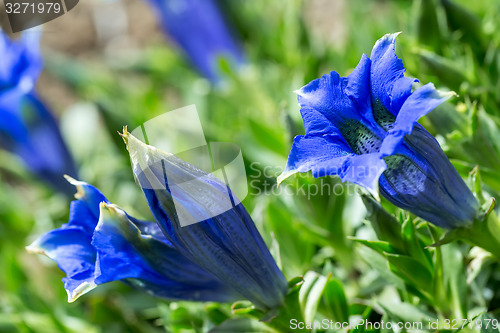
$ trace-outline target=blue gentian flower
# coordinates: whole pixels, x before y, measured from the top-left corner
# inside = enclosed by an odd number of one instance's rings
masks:
[[[271,309],[282,305],[287,289],[287,281],[277,266],[250,216],[236,197],[231,196],[232,205],[229,209],[221,208],[231,194],[226,185],[210,174],[206,173],[192,165],[181,160],[174,155],[160,151],[154,147],[144,144],[125,130],[123,136],[130,154],[136,179],[144,193],[154,218],[168,240],[176,249],[192,261],[202,267],[249,300],[260,309]],[[181,219],[185,219],[188,215],[198,222],[183,225]],[[223,212],[216,215],[209,212]]]
[[[411,212],[440,227],[452,228],[469,226],[478,214],[479,204],[450,162],[435,139],[416,121],[452,95],[437,92],[431,82],[412,92],[412,84],[418,80],[404,77],[405,69],[401,60],[397,58],[394,48],[397,34],[388,34],[377,41],[369,58],[363,54],[359,63],[350,75],[341,78],[335,71],[309,83],[297,92],[306,134],[295,137],[284,172],[278,178],[279,182],[294,173],[311,171],[315,177],[338,175],[344,181],[350,181],[366,188],[376,195],[378,188],[383,196],[395,205]]]
[[[235,67],[243,63],[243,54],[241,49],[233,37],[227,25],[214,0],[148,0],[155,10],[163,29],[180,47],[196,68],[206,77],[213,82],[217,82],[221,79],[221,74],[219,70],[219,58],[224,57]]]
[[[140,221],[128,215],[116,205],[111,204],[98,189],[86,183],[67,178],[77,189],[76,200],[71,203],[69,222],[58,229],[53,230],[43,235],[27,248],[28,252],[44,254],[58,263],[59,268],[67,274],[63,279],[69,303],[101,284],[119,280],[157,297],[175,300],[230,302],[242,298],[234,290],[220,281],[207,271],[191,261],[174,248],[154,222]]]
[[[29,170],[39,177],[63,192],[71,193],[72,188],[63,178],[64,174],[76,176],[74,163],[60,133],[58,126],[55,120],[34,91],[34,86],[42,67],[42,63],[38,47],[38,35],[34,33],[25,33],[18,42],[12,41],[4,34],[0,32],[0,52],[2,59],[0,63],[0,147],[16,154],[22,159]]]

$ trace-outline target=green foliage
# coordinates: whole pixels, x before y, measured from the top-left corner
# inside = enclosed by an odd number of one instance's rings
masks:
[[[147,206],[132,177],[126,151],[116,131],[127,125],[132,129],[157,115],[192,103],[197,106],[208,141],[232,142],[240,146],[245,160],[250,192],[244,202],[290,283],[287,305],[275,312],[261,313],[244,301],[233,305],[159,301],[118,283],[101,286],[73,304],[67,304],[59,270],[50,260],[25,254],[24,247],[37,236],[68,221],[69,199],[53,193],[26,171],[16,156],[0,151],[0,261],[3,269],[0,275],[0,332],[288,332],[290,319],[321,322],[324,318],[336,323],[355,322],[439,322],[438,332],[498,332],[492,325],[451,330],[444,320],[494,321],[500,313],[500,265],[493,255],[498,254],[498,217],[490,202],[500,193],[500,2],[493,0],[471,2],[454,0],[385,1],[365,0],[344,1],[342,7],[332,9],[328,1],[303,1],[224,0],[224,13],[228,14],[243,42],[250,64],[239,74],[224,66],[228,76],[222,87],[213,87],[195,72],[177,50],[163,40],[119,57],[106,57],[103,50],[92,57],[73,57],[47,49],[46,72],[74,95],[77,102],[60,116],[64,134],[81,169],[81,179],[99,187],[109,198],[135,216],[149,219]],[[439,89],[455,91],[459,96],[432,112],[421,122],[435,135],[463,178],[473,172],[475,192],[489,214],[471,231],[451,235],[366,194],[358,194],[351,184],[343,184],[335,177],[315,179],[310,176],[296,176],[276,187],[276,176],[282,171],[293,137],[304,132],[294,90],[333,69],[346,75],[382,34],[403,30],[400,40],[404,53],[397,51],[408,68],[407,75],[418,77],[423,84],[432,81]],[[330,16],[327,24],[309,13],[317,5]],[[360,325],[349,332],[373,332]],[[332,31],[342,37],[334,41],[327,38]],[[342,330],[317,328],[314,332],[333,332]],[[470,245],[481,245],[492,254]]]

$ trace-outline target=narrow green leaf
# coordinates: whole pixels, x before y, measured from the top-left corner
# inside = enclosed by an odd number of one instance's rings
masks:
[[[363,322],[366,323],[372,312],[372,308],[371,307],[367,307],[362,314]],[[356,328],[351,331],[351,333],[364,333],[365,331],[365,325],[358,325]]]
[[[351,239],[368,247],[374,250],[383,255],[385,253],[383,252],[398,254],[397,250],[388,242],[375,240],[369,240],[359,239],[351,237],[348,238]]]
[[[305,274],[304,280],[304,284],[300,290],[299,294],[299,298],[304,314],[304,318],[306,322],[312,322],[316,314],[319,303],[323,295],[328,280],[326,276],[322,276],[315,272],[310,271]]]
[[[331,318],[339,322],[349,322],[349,309],[343,286],[340,280],[337,279],[330,276],[324,290],[323,299],[327,307],[330,311],[333,318]]]
[[[385,211],[382,207],[372,196],[365,193],[360,193],[361,197],[368,211],[368,219],[371,223],[379,239],[383,241],[386,241],[396,248],[402,251],[405,248],[404,241],[400,233],[401,226],[395,218],[394,216]]]
[[[425,248],[425,246],[417,234],[412,219],[408,218],[403,224],[402,229],[403,236],[405,239],[406,250],[407,250],[406,254],[418,261],[423,265],[431,272],[435,271],[434,270],[432,259],[430,253]]]
[[[434,47],[435,49],[439,49],[442,43],[443,36],[442,35],[440,26],[439,13],[443,9],[439,5],[437,0],[418,0],[417,29],[418,40],[422,43]]]
[[[392,272],[389,267],[387,259],[385,256],[382,256],[374,250],[365,246],[361,246],[363,247],[358,247],[359,255],[363,260],[380,274],[382,278],[386,280],[390,284],[396,286],[397,289],[403,290],[405,286],[404,281],[397,275]]]
[[[418,261],[408,256],[385,253],[386,257],[390,263],[389,267],[393,272],[405,280],[408,284],[412,285],[423,294],[428,294],[429,289],[432,288],[433,282],[433,277],[431,273]]]
[[[421,49],[416,52],[434,75],[439,78],[439,80],[449,88],[455,91],[460,91],[461,83],[471,81],[467,75],[467,68],[464,68],[464,65],[460,65],[457,61],[454,62],[448,59],[438,55],[428,50]]]
[[[436,315],[427,311],[421,309],[411,304],[407,303],[389,303],[379,302],[379,304],[389,316],[393,321],[401,322],[422,323],[424,328],[427,327],[427,323],[431,320],[437,319]]]
[[[466,274],[464,264],[464,258],[455,242],[441,247],[441,251],[443,260],[443,277],[446,289],[447,299],[453,310],[455,318],[466,318],[467,314],[467,309],[466,305],[467,293]]]

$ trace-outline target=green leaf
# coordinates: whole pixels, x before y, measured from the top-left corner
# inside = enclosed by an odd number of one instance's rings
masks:
[[[340,280],[330,276],[324,290],[323,299],[326,306],[330,313],[330,315],[335,321],[340,322],[349,322],[349,309],[346,298],[343,286]]]
[[[372,308],[371,307],[367,307],[364,311],[362,315],[363,321],[363,323],[366,323],[368,320],[372,312]],[[365,331],[365,325],[363,324],[361,325],[359,325],[354,329],[349,332],[353,333],[364,333]]]
[[[466,112],[460,112],[455,105],[448,103],[443,103],[434,109],[434,110],[425,116],[430,122],[433,129],[430,133],[437,133],[447,138],[447,144],[454,141],[460,142],[463,138],[469,134],[470,120]]]
[[[233,314],[239,315],[243,315],[252,316],[256,318],[260,318],[263,314],[262,311],[260,311],[256,309],[255,308],[251,302],[247,301],[238,301],[234,303],[233,303],[231,307],[231,310]]]
[[[320,236],[304,226],[298,220],[296,215],[289,211],[285,205],[277,199],[272,199],[266,200],[266,209],[268,216],[263,218],[266,222],[264,226],[264,232],[273,236],[269,239],[272,245],[271,250],[275,259],[279,249],[279,258],[278,263],[284,270],[284,274],[290,276],[300,275],[307,270],[310,265],[311,260],[315,253],[316,247],[315,245],[319,239],[325,239],[326,237]],[[279,248],[276,248],[276,242]]]
[[[360,193],[361,197],[368,211],[368,214],[367,218],[371,223],[379,239],[387,242],[399,250],[403,251],[405,247],[404,241],[400,233],[401,226],[394,216],[385,211],[379,203],[370,195],[365,193]]]
[[[481,175],[479,170],[479,166],[476,166],[472,171],[470,174],[471,179],[472,177],[472,182],[474,185],[474,192],[480,204],[482,205],[486,203],[486,200],[482,190],[482,186]]]
[[[488,187],[493,189],[498,192],[500,192],[500,177],[498,177],[498,172],[494,169],[486,167],[481,165],[481,177],[485,185],[486,183]],[[454,159],[450,159],[453,165],[457,170],[461,174],[468,174],[475,166],[475,164],[471,164],[463,161]]]
[[[416,52],[420,57],[423,61],[429,68],[434,75],[439,78],[440,81],[452,90],[459,91],[461,83],[465,81],[471,81],[467,76],[467,68],[464,68],[464,66],[452,61],[447,58],[442,57],[428,50],[421,49]]]
[[[433,287],[433,277],[426,267],[418,261],[411,257],[403,255],[398,255],[387,253],[384,254],[389,262],[389,266],[392,272],[399,276],[409,284],[415,287],[420,292],[425,295],[430,299],[429,289]]]
[[[312,271],[308,271],[304,277],[304,283],[299,292],[299,301],[303,310],[305,322],[312,322],[316,314],[319,303],[321,299],[327,283],[328,282],[328,278],[317,273]]]
[[[423,310],[411,304],[407,303],[395,303],[379,302],[379,304],[389,316],[393,321],[407,322],[416,323],[423,323],[423,327],[425,328],[428,322],[431,320],[437,319],[437,316],[433,313]]]
[[[385,253],[383,252],[398,254],[396,249],[388,242],[375,240],[370,240],[358,239],[353,237],[349,237],[349,239],[353,239],[352,240],[362,244],[374,250],[383,255]]]
[[[363,247],[358,247],[359,255],[362,259],[379,273],[383,279],[387,281],[388,283],[397,287],[398,289],[403,290],[405,287],[404,281],[397,275],[392,272],[389,267],[387,259],[385,256],[381,256],[380,254],[368,247],[362,246]]]
[[[497,117],[488,114],[482,107],[477,107],[477,125],[474,130],[474,142],[476,143],[475,148],[468,146],[470,151],[474,152],[474,149],[480,149],[481,154],[478,158],[477,162],[488,167],[497,168],[500,163],[500,134],[499,121]]]
[[[285,302],[280,308],[271,310],[260,318],[261,321],[266,321],[266,324],[280,332],[287,332],[290,328],[290,320],[294,319],[298,322],[303,322],[304,318],[299,300],[299,294],[304,280],[299,276],[288,281],[288,292],[285,298]],[[299,330],[299,332],[307,332],[307,329]]]
[[[205,307],[205,309],[207,313],[207,315],[211,322],[212,322],[216,324],[220,324],[228,319],[229,319],[229,315],[224,311],[223,310],[219,304],[215,303],[208,303]]]
[[[495,205],[494,199],[493,198],[490,207],[484,217],[479,218],[474,221],[472,227],[468,228],[456,228],[454,231],[459,238],[476,246],[478,246],[488,251],[497,257],[497,259],[500,258],[500,221],[494,209]]]
[[[449,28],[453,31],[461,31],[461,39],[464,44],[471,46],[478,60],[483,61],[485,52],[484,41],[482,30],[480,18],[454,1],[448,0],[441,0],[446,16]]]
[[[425,249],[425,245],[423,243],[419,238],[414,225],[413,220],[409,218],[402,224],[402,234],[405,239],[406,251],[405,253],[413,258],[418,261],[427,268],[428,271],[433,272],[434,268],[431,256],[428,250]]]
[[[419,42],[429,45],[435,48],[435,49],[439,49],[442,43],[443,38],[441,28],[442,24],[440,24],[441,15],[442,8],[438,4],[438,0],[418,0],[418,5],[417,34]]]
[[[464,264],[464,258],[456,243],[452,243],[441,247],[443,267],[443,277],[445,286],[447,290],[445,294],[448,302],[451,306],[454,312],[454,316],[457,318],[466,318],[467,313],[466,300],[467,296],[466,294],[467,290],[466,275]]]
[[[213,333],[225,333],[223,332],[232,333],[271,333],[276,331],[268,327],[264,324],[258,321],[247,318],[233,318],[225,321],[221,324],[215,327],[208,332]]]

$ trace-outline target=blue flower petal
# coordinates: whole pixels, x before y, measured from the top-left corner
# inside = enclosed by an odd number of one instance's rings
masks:
[[[234,301],[241,298],[236,292],[224,285],[213,276],[193,263],[172,247],[161,241],[147,235],[142,235],[139,229],[128,219],[126,214],[117,207],[113,205],[102,204],[100,220],[94,234],[92,243],[98,252],[98,270],[95,281],[99,284],[122,279],[131,279],[139,281],[128,281],[134,286],[158,296],[176,300],[211,301],[225,302]]]
[[[166,234],[170,231],[169,235],[175,248],[246,298],[250,300],[257,306],[263,309],[276,307],[282,303],[286,289],[285,279],[279,270],[252,222],[242,223],[242,217],[249,218],[241,203],[234,209],[208,220],[182,227],[172,214],[176,214],[171,207],[172,197],[163,191],[142,188],[155,218]],[[255,236],[255,240],[247,239]]]
[[[80,229],[74,228],[66,228],[64,229],[57,229],[45,234],[33,244],[29,246],[30,250],[43,253],[53,260],[57,259],[59,267],[70,277],[75,276],[93,269],[95,261],[95,251],[90,242],[88,235]]]
[[[311,82],[300,90],[298,98],[306,131],[306,137],[296,137],[285,170],[278,178],[278,183],[295,172],[303,172],[311,170],[315,177],[327,175],[339,175],[342,180],[349,180],[368,187],[373,193],[376,189],[376,177],[385,169],[385,163],[379,159],[377,154],[366,157],[356,157],[356,154],[375,152],[380,146],[385,135],[385,131],[377,125],[372,112],[370,98],[370,59],[364,54],[358,65],[348,77],[342,79],[335,71]],[[374,164],[372,170],[359,170],[364,159]]]
[[[125,131],[124,136],[133,164],[134,173],[145,195],[154,217],[171,243],[178,251],[209,272],[260,308],[264,309],[277,307],[283,302],[287,287],[286,281],[273,259],[250,217],[240,202],[223,213],[193,224],[182,226],[178,215],[187,213],[202,217],[204,212],[209,212],[227,200],[228,190],[226,186],[214,177],[181,160],[172,154],[165,153],[141,142]],[[190,191],[177,188],[174,199],[173,190],[174,186],[185,183],[190,180],[197,180],[197,186]]]
[[[280,183],[286,178],[295,173],[311,171],[316,178],[328,175],[338,175],[342,181],[348,181],[365,187],[373,194],[377,197],[377,184],[379,176],[386,169],[386,165],[378,153],[358,155],[348,152],[351,150],[340,136],[329,135],[309,137],[307,136],[296,136],[291,152],[288,157],[287,166],[284,171],[278,178],[278,183]]]
[[[368,154],[356,155],[352,157],[344,170],[339,175],[343,181],[349,181],[364,187],[372,193],[376,197],[378,197],[378,181],[381,174],[386,170],[387,166],[385,162],[381,158],[379,153],[370,153]]]
[[[30,253],[37,253],[45,255],[56,262],[58,266],[68,276],[63,279],[68,296],[68,301],[71,302],[84,293],[90,291],[95,287],[94,278],[94,273],[96,257],[96,252],[94,248],[91,244],[91,239],[85,231],[79,228],[67,227],[47,232],[33,243],[26,248]]]
[[[141,221],[131,217],[118,207],[110,204],[98,189],[88,184],[67,177],[70,182],[77,187],[77,201],[72,201],[69,222],[58,229],[49,232],[43,235],[26,249],[30,252],[44,254],[56,262],[67,276],[63,279],[70,303],[102,283],[120,280],[154,296],[177,300],[230,302],[242,298],[235,290],[223,283],[205,269],[191,261],[174,248],[151,222]]]
[[[92,237],[92,235],[97,224],[98,216],[95,216],[92,210],[94,209],[85,202],[80,200],[76,200],[71,202],[70,206],[70,210],[69,219],[68,223],[63,225],[61,228],[73,228],[80,229],[85,232],[88,237]]]
[[[301,107],[301,112],[304,119],[304,124],[307,129],[314,129],[318,130],[321,127],[313,123],[317,121],[315,113],[319,113],[325,117],[334,126],[341,124],[344,119],[360,119],[361,115],[358,111],[352,100],[345,94],[345,88],[348,82],[345,78],[341,78],[338,73],[333,71],[323,76],[319,79],[314,80],[297,91],[299,104]],[[312,111],[313,115],[307,114]],[[338,112],[342,109],[342,113]],[[325,132],[318,132],[320,134]]]
[[[64,284],[64,287],[68,295],[68,302],[71,303],[77,300],[81,296],[91,291],[98,286],[94,283],[94,279],[93,275],[86,278],[82,276],[82,277],[78,279],[65,277],[62,280]]]
[[[361,124],[372,129],[376,135],[383,136],[383,131],[376,127],[371,111],[369,95],[370,96],[369,86],[370,78],[370,59],[365,55],[363,55],[358,65],[350,75],[344,78],[339,76],[337,72],[333,71],[311,82],[297,91],[299,104],[301,107],[301,112],[304,122],[306,133],[310,135],[317,135],[337,133],[342,133],[344,123],[350,119],[355,120]]]
[[[399,33],[394,34],[388,34],[378,40],[372,50],[370,58],[372,62],[370,83],[373,102],[371,103],[381,102],[386,109],[396,116],[406,99],[410,96],[413,83],[419,80],[404,77],[405,70],[402,60],[397,57],[395,53],[395,42],[396,38]]]
[[[66,175],[67,180],[78,189],[76,196],[78,200],[71,202],[69,218],[69,222],[58,229],[53,230],[43,235],[29,246],[27,248],[28,252],[44,254],[56,262],[61,270],[66,273],[67,277],[63,278],[66,290],[68,294],[68,301],[72,302],[80,296],[96,287],[94,279],[95,267],[97,253],[91,242],[93,233],[99,218],[99,202],[109,202],[98,189],[86,183],[75,180]]]
[[[389,167],[380,178],[380,191],[388,200],[397,206],[408,210],[434,224],[444,228],[451,228],[462,227],[470,225],[478,213],[479,205],[477,201],[448,159],[433,136],[426,131],[422,126],[416,125],[411,135],[406,136],[403,144],[399,146],[394,155],[385,159]]]
[[[311,136],[308,135],[304,136],[299,136],[295,137],[291,152],[288,157],[287,165],[284,171],[278,178],[278,183],[280,183],[285,179],[294,173],[312,171],[314,177],[320,177],[328,175],[338,175],[345,165],[346,161],[350,160],[355,154],[351,152],[349,147],[341,135],[333,135]]]
[[[441,93],[435,90],[433,83],[428,83],[415,91],[407,98],[395,120],[393,127],[389,130],[380,150],[382,156],[387,156],[393,154],[396,148],[406,135],[411,133],[418,119],[431,111],[450,97],[454,95],[454,93]]]
[[[145,221],[137,219],[129,215],[127,215],[128,219],[139,229],[142,234],[148,235],[170,246],[171,246],[171,244],[166,238],[161,230],[161,228],[155,222],[149,221]]]
[[[364,53],[356,67],[346,78],[347,84],[344,91],[345,95],[350,99],[356,109],[361,115],[365,121],[364,123],[369,125],[372,128],[376,128],[376,123],[372,112],[370,86],[372,62]],[[381,131],[376,131],[375,133],[380,135]]]
[[[65,176],[66,180],[72,185],[76,187],[77,192],[74,197],[80,202],[84,203],[92,215],[95,220],[95,223],[92,229],[95,228],[100,215],[100,211],[99,206],[101,202],[110,203],[104,195],[95,187],[85,182],[79,181],[69,176]],[[72,219],[70,214],[70,216],[70,222]]]
[[[303,93],[299,91],[298,96],[299,103],[301,107],[300,111],[303,119],[306,133],[310,136],[314,136],[329,135],[333,133],[340,133],[333,123],[321,112],[314,107],[310,106],[308,102],[312,99],[312,95],[300,95]]]
[[[444,154],[434,138],[417,123],[418,119],[429,112],[452,95],[437,92],[432,84],[428,84],[412,92],[412,85],[417,80],[404,77],[405,69],[401,60],[397,58],[394,47],[397,34],[388,34],[376,42],[371,54],[371,60],[363,55],[357,67],[348,77],[342,78],[335,72],[313,81],[300,90],[298,98],[307,135],[295,138],[284,173],[278,177],[278,183],[291,174],[312,170],[315,176],[338,174],[343,181],[349,181],[365,187],[376,196],[378,183],[381,193],[391,202],[418,215],[439,226],[452,228],[468,226],[478,213],[479,204]]]

